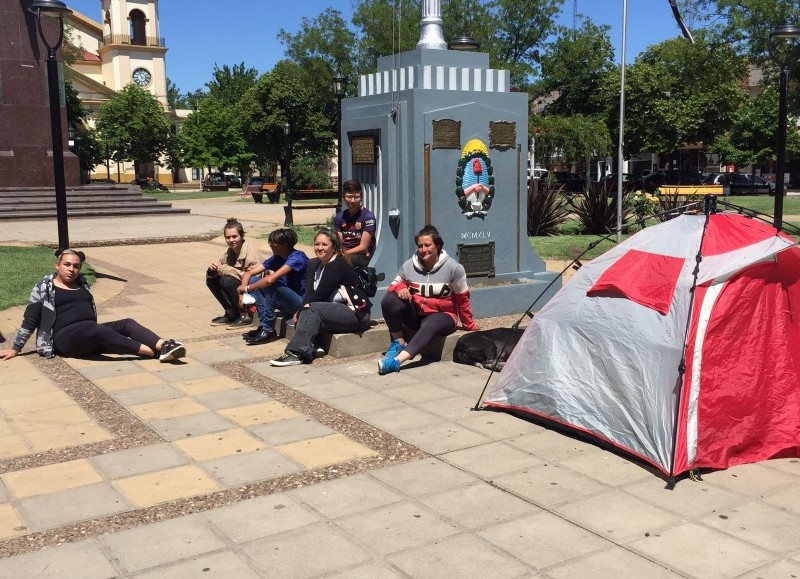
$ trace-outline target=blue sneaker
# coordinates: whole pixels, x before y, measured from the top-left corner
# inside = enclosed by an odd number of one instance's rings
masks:
[[[393,339],[389,347],[385,353],[384,356],[388,358],[394,358],[401,352],[405,349],[405,346],[400,343],[399,339]]]
[[[383,375],[394,372],[399,372],[400,368],[400,362],[394,358],[384,357],[379,360],[378,369],[379,375]]]

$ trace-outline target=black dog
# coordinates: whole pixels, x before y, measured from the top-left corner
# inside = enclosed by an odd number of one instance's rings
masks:
[[[501,370],[513,350],[516,346],[525,329],[497,328],[467,333],[459,338],[455,346],[453,354],[453,360],[458,363],[476,366],[497,371]]]

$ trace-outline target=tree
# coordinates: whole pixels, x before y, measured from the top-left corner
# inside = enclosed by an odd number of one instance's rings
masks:
[[[778,119],[778,92],[775,87],[767,87],[760,95],[744,103],[737,112],[729,131],[719,136],[710,147],[711,151],[719,154],[721,163],[739,166],[758,165],[773,161],[777,154],[775,150]],[[800,135],[794,130],[787,133],[786,150],[789,157],[800,154]]]
[[[117,155],[118,159],[134,161],[136,174],[140,176],[139,167],[142,163],[157,162],[166,151],[172,125],[165,115],[163,107],[155,97],[135,84],[131,82],[121,90],[110,100],[102,105],[97,117],[96,126],[99,132],[110,142],[125,143]]]
[[[359,39],[356,68],[363,73],[376,70],[377,58],[415,49],[419,38],[419,24],[421,12],[420,0],[410,0],[403,2],[396,0],[355,0],[352,22],[359,32]]]
[[[558,159],[571,163],[582,163],[590,158],[607,155],[611,148],[611,142],[609,132],[604,122],[598,118],[578,114],[569,116],[548,115],[544,116],[531,116],[529,120],[529,132],[536,137],[535,143],[537,159],[543,160],[543,164],[548,167],[553,166],[552,159]]]
[[[205,167],[209,169],[216,167],[224,170],[233,167],[247,167],[252,157],[248,152],[246,141],[242,135],[241,124],[235,107],[226,105],[216,98],[209,97],[202,100],[197,111],[193,112],[182,125],[180,132],[180,145],[184,151],[183,157],[192,165]]]
[[[558,93],[556,100],[547,106],[548,114],[566,115],[575,113],[607,116],[609,105],[603,82],[614,68],[614,52],[609,35],[610,26],[597,26],[587,19],[582,19],[582,28],[576,29],[558,27],[556,39],[547,45],[541,60],[541,79],[536,85],[535,89],[538,94],[545,95]]]
[[[670,153],[684,143],[700,143],[709,144],[731,124],[737,109],[747,96],[741,84],[746,75],[746,62],[734,53],[730,46],[709,44],[701,30],[695,33],[695,44],[676,38],[652,46],[639,56],[627,71],[625,154],[649,151],[661,154]]]
[[[243,62],[232,67],[223,64],[222,69],[215,64],[212,76],[212,80],[205,84],[209,90],[208,95],[225,105],[234,106],[250,88],[254,86],[258,77],[258,71],[254,68],[247,68]]]
[[[178,87],[171,79],[167,78],[167,99],[170,109],[186,109],[190,107],[188,96],[181,93]]]

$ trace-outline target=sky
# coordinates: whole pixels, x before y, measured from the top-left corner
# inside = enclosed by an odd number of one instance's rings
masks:
[[[303,17],[312,19],[329,7],[339,10],[348,22],[352,15],[351,0],[296,0],[287,2],[274,0],[162,0],[159,4],[161,31],[167,47],[167,75],[183,93],[202,88],[210,80],[215,64],[230,66],[242,62],[262,73],[269,71],[283,56],[283,47],[276,37],[280,28],[296,34]],[[626,64],[632,62],[636,56],[649,46],[681,35],[667,0],[629,0],[627,10]],[[621,55],[623,0],[577,0],[578,13],[589,18],[596,24],[608,24],[618,63]],[[68,7],[97,21],[101,20],[101,0],[64,0]],[[560,25],[572,26],[573,0],[565,0],[559,20]]]

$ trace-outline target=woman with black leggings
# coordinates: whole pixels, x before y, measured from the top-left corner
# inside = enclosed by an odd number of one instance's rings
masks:
[[[85,258],[83,252],[68,249],[58,252],[54,274],[46,276],[33,288],[24,316],[23,322],[11,349],[0,351],[0,359],[7,360],[17,356],[35,329],[37,333],[36,343],[39,354],[49,358],[56,355],[80,358],[104,353],[137,355],[166,362],[186,356],[186,348],[181,342],[161,339],[153,332],[131,319],[102,323],[97,323],[96,308],[86,280],[79,274]]]

